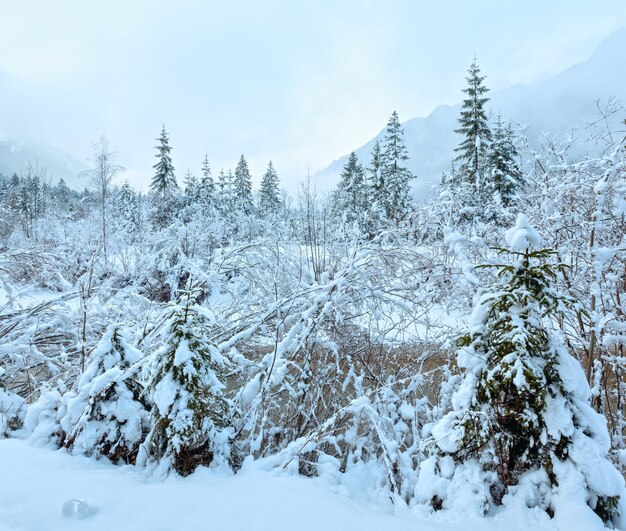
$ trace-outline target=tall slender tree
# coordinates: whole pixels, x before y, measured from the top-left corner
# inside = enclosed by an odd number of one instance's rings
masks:
[[[157,152],[156,156],[159,161],[153,166],[155,172],[150,185],[151,190],[154,192],[164,193],[177,187],[176,179],[174,173],[174,168],[170,154],[171,150],[167,133],[164,124],[161,134],[158,139],[159,143],[155,148]]]
[[[199,198],[199,183],[197,177],[188,169],[184,177],[185,190],[185,194],[187,198],[187,202],[190,204],[194,204],[198,202]]]
[[[57,208],[65,209],[69,206],[71,191],[62,177],[54,188],[52,192],[53,198],[56,203]]]
[[[202,207],[206,209],[211,207],[214,203],[215,191],[215,187],[211,173],[210,165],[208,159],[208,155],[205,155],[202,165],[202,176],[199,183],[199,199]]]
[[[485,184],[486,192],[491,193],[496,201],[507,207],[514,201],[516,195],[519,191],[522,183],[523,173],[518,160],[519,155],[514,142],[514,135],[511,124],[505,127],[499,114],[493,132],[493,140],[489,149],[487,165],[488,169],[488,178]]]
[[[236,167],[234,176],[233,187],[234,198],[237,206],[239,209],[246,213],[250,213],[252,210],[252,192],[251,177],[247,162],[243,154],[242,154]]]
[[[116,228],[131,236],[135,235],[140,231],[141,223],[140,199],[131,187],[128,181],[125,181],[115,198],[113,211],[117,227]]]
[[[389,119],[386,129],[381,160],[381,199],[384,203],[387,218],[397,222],[405,218],[409,211],[411,201],[409,184],[414,177],[407,167],[408,154],[404,140],[404,132],[399,120],[398,114],[395,110]]]
[[[342,172],[338,186],[334,194],[333,201],[333,209],[335,217],[340,219],[346,223],[350,224],[357,220],[365,220],[367,216],[368,202],[368,196],[364,170],[355,153],[356,152],[352,152]]]
[[[216,190],[216,195],[219,201],[219,207],[224,208],[229,190],[229,182],[226,173],[222,167],[217,177]]]
[[[381,172],[382,162],[382,153],[379,139],[376,139],[370,155],[370,164],[367,169],[368,179],[368,186],[369,190],[368,197],[372,203],[381,203],[383,184]]]
[[[262,179],[260,191],[259,204],[261,214],[267,213],[275,213],[280,209],[281,201],[278,175],[271,161],[270,161],[267,169]]]
[[[489,100],[485,95],[489,90],[483,83],[486,76],[481,76],[479,67],[475,57],[466,75],[467,86],[463,91],[466,95],[462,105],[459,120],[459,128],[454,131],[463,136],[463,140],[455,150],[458,154],[454,160],[461,163],[459,170],[461,179],[472,184],[475,190],[480,190],[482,186],[481,179],[487,153],[492,137],[491,131],[489,127],[485,109],[485,105]]]

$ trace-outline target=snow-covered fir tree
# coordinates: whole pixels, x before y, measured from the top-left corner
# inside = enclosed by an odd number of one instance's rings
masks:
[[[368,194],[371,204],[382,204],[382,195],[383,185],[381,172],[382,164],[382,152],[380,142],[377,138],[370,154],[370,162],[367,168],[367,181],[369,193]]]
[[[213,462],[226,463],[230,457],[228,416],[229,405],[225,395],[226,388],[225,379],[228,362],[207,336],[214,319],[208,312],[197,304],[197,299],[201,291],[190,283],[178,302],[169,305],[164,316],[165,320],[161,333],[162,346],[153,352],[148,363],[148,379],[146,394],[153,402],[150,417],[152,428],[145,441],[140,461],[158,461],[160,470],[165,472],[172,469],[182,475],[190,474],[198,465],[207,465]]]
[[[53,190],[53,198],[57,206],[64,208],[68,208],[70,201],[71,191],[62,177]]]
[[[550,260],[556,252],[540,248],[540,238],[525,216],[519,215],[515,226],[506,233],[507,248],[499,251],[513,260],[497,263],[498,283],[481,295],[474,309],[470,333],[461,339],[458,363],[465,375],[452,400],[453,410],[435,424],[426,446],[431,455],[422,465],[416,491],[418,501],[431,504],[435,509],[450,509],[483,514],[495,505],[517,503],[542,509],[559,517],[572,510],[572,498],[576,505],[576,520],[586,529],[597,525],[597,518],[609,523],[616,514],[620,495],[625,481],[607,458],[610,443],[605,419],[589,406],[590,389],[580,364],[567,350],[554,326],[557,318],[571,302],[555,288],[559,267]]]
[[[384,188],[384,182],[382,174],[382,166],[383,158],[380,140],[376,139],[370,154],[370,160],[369,165],[366,170],[366,181],[368,204],[367,209],[368,217],[366,221],[367,230],[371,236],[377,233],[386,218],[386,214]]]
[[[333,211],[334,217],[347,224],[352,224],[356,221],[364,222],[367,218],[368,202],[368,192],[365,179],[365,174],[362,166],[354,152],[352,152],[349,157],[340,177],[340,181],[333,196]]]
[[[155,173],[150,184],[150,188],[153,192],[164,193],[170,191],[177,187],[176,179],[174,173],[174,168],[170,154],[171,150],[167,133],[164,124],[162,130],[160,137],[157,139],[159,143],[155,148],[157,152],[156,156],[159,161],[153,166]]]
[[[464,138],[455,150],[458,154],[454,160],[460,163],[457,180],[471,184],[475,192],[482,190],[483,184],[480,180],[484,178],[483,172],[485,165],[487,152],[492,139],[492,135],[488,123],[485,105],[489,100],[485,95],[489,90],[483,83],[486,76],[481,76],[479,67],[475,57],[468,71],[467,79],[467,86],[463,91],[466,96],[463,102],[459,119],[459,128],[454,131]]]
[[[185,189],[184,188],[186,204],[190,205],[195,205],[199,203],[200,195],[199,181],[195,175],[188,169],[184,177],[184,181]]]
[[[74,452],[98,457],[103,456],[115,462],[134,463],[139,447],[148,430],[148,413],[141,398],[143,388],[139,381],[139,368],[138,363],[142,357],[141,353],[131,345],[125,333],[119,325],[111,325],[96,348],[91,354],[84,373],[78,379],[76,395],[68,395],[67,414],[61,421],[61,425],[67,434],[63,444]]]
[[[215,186],[216,198],[218,204],[218,208],[223,211],[226,207],[226,205],[229,201],[230,195],[230,181],[226,173],[222,167],[219,172]]]
[[[202,165],[202,176],[199,182],[199,200],[201,205],[204,209],[208,209],[213,205],[215,198],[215,187],[212,176],[207,154],[206,153]]]
[[[499,114],[493,129],[493,140],[489,148],[487,159],[488,178],[485,183],[485,196],[491,195],[495,204],[499,204],[505,207],[509,207],[515,201],[517,194],[521,192],[523,175],[519,160],[519,155],[514,140],[514,135],[511,124],[505,127]]]
[[[113,211],[114,215],[113,220],[114,225],[124,233],[133,236],[139,232],[141,225],[140,200],[136,193],[131,187],[128,181],[126,180],[115,196],[114,200]]]
[[[281,204],[281,195],[279,185],[279,181],[277,173],[273,166],[272,162],[270,161],[267,169],[262,179],[259,194],[259,209],[262,216],[267,214],[279,212]]]
[[[414,177],[408,169],[406,163],[409,157],[404,140],[404,132],[399,120],[398,113],[394,111],[388,121],[382,148],[380,167],[380,185],[381,189],[380,198],[383,202],[387,220],[402,221],[407,215],[411,206],[410,182]]]
[[[251,213],[253,205],[252,198],[252,190],[251,177],[247,162],[243,154],[242,154],[235,169],[233,181],[233,191],[236,207],[245,213]]]

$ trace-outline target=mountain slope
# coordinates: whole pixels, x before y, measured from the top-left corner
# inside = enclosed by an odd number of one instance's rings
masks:
[[[88,178],[81,174],[87,169],[86,164],[76,157],[43,142],[29,139],[17,138],[11,138],[0,141],[0,173],[8,177],[15,173],[19,175],[25,175],[30,166],[46,172],[44,179],[54,184],[62,177],[70,187],[76,189],[83,189],[88,183]]]
[[[611,96],[626,103],[626,77],[622,68],[626,47],[626,29],[622,29],[606,39],[589,59],[570,68],[556,76],[531,86],[517,86],[487,94],[491,99],[487,106],[492,116],[500,112],[505,121],[511,120],[527,128],[526,133],[531,144],[536,144],[544,133],[559,137],[570,132],[575,127],[583,128],[598,118],[597,100],[605,104]],[[428,117],[411,119],[404,123],[405,139],[410,157],[409,169],[417,176],[414,186],[414,193],[417,198],[423,198],[432,185],[439,182],[442,173],[448,170],[460,139],[454,132],[461,105],[437,107]],[[345,155],[315,175],[319,189],[328,190],[334,187],[349,155]],[[369,163],[371,149],[377,138],[382,140],[384,133],[384,129],[377,136],[355,151],[360,160]]]

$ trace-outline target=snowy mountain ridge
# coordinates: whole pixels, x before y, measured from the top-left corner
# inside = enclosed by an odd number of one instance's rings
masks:
[[[87,178],[82,175],[87,168],[86,164],[75,156],[41,141],[27,138],[11,137],[0,141],[0,174],[9,177],[13,174],[25,175],[29,166],[45,173],[43,177],[45,181],[54,184],[63,178],[69,187],[80,190],[87,185]]]

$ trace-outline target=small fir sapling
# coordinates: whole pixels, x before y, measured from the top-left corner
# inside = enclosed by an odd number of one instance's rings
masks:
[[[213,317],[196,303],[200,292],[190,281],[187,290],[183,292],[179,301],[170,305],[166,312],[166,320],[161,334],[162,346],[153,353],[148,364],[148,382],[146,392],[153,404],[150,416],[152,428],[146,439],[138,462],[159,461],[158,468],[165,473],[172,469],[182,475],[188,475],[201,465],[227,463],[231,456],[229,443],[232,430],[228,426],[229,403],[225,396],[225,374],[229,363],[207,336],[208,329],[213,322]]]
[[[113,325],[106,332],[96,348],[90,355],[86,369],[79,379],[76,394],[68,395],[67,406],[67,415],[60,421],[67,435],[63,444],[75,452],[88,455],[105,456],[113,461],[134,462],[141,442],[147,431],[147,411],[141,398],[143,388],[138,379],[138,362],[143,355],[130,344],[124,332],[119,325]]]

